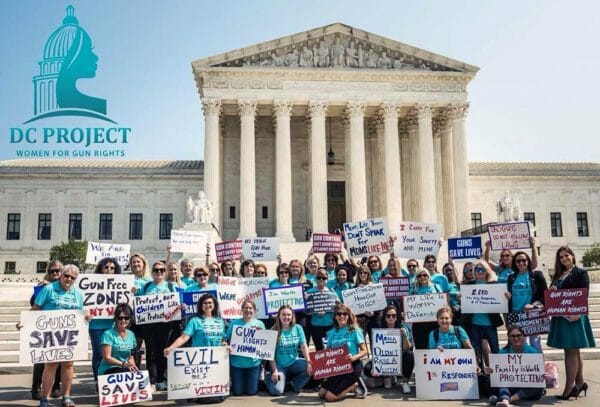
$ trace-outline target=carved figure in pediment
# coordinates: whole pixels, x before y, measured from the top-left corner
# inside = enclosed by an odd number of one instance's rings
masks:
[[[377,68],[378,57],[374,50],[372,48],[367,51],[366,56],[366,67],[369,68]]]
[[[377,67],[381,69],[388,69],[392,67],[392,61],[387,55],[386,51],[382,51],[382,55],[378,58]]]
[[[282,66],[284,62],[283,58],[276,55],[273,51],[270,55],[271,59],[266,59],[262,61],[261,60],[260,66]]]
[[[345,50],[344,46],[340,42],[340,38],[336,37],[332,45],[331,50],[331,63],[332,67],[337,68],[345,66],[345,62],[344,58]]]
[[[365,65],[365,58],[364,51],[362,47],[362,44],[359,44],[357,53],[358,55],[358,66],[359,68],[363,68]]]
[[[313,51],[308,48],[307,46],[303,46],[300,56],[299,65],[302,67],[313,67],[314,65]]]
[[[359,66],[358,59],[358,51],[355,46],[355,44],[353,40],[351,40],[348,47],[346,49],[346,66],[350,68],[356,68]]]
[[[319,48],[315,51],[314,55],[315,59],[315,66],[322,67],[329,67],[330,63],[329,49],[328,48],[324,40],[321,40]]]
[[[421,63],[418,67],[418,69],[425,70],[430,70],[430,69],[425,63]]]
[[[286,55],[285,58],[284,62],[286,66],[293,67],[298,67],[299,65],[299,55],[297,49],[294,48],[291,52]]]

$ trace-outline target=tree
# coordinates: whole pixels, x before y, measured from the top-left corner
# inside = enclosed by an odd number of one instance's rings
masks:
[[[593,244],[591,248],[584,253],[582,260],[582,262],[585,267],[590,267],[594,265],[600,265],[600,243],[595,243],[597,244]]]
[[[85,261],[88,243],[87,241],[69,240],[67,243],[63,242],[59,245],[52,246],[50,250],[50,261],[55,260],[61,261],[64,265],[69,264],[74,264],[82,271],[84,271],[86,267]]]

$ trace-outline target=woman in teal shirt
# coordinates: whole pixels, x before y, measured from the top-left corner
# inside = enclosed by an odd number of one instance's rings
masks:
[[[417,271],[415,281],[411,289],[411,295],[419,295],[426,294],[443,293],[442,289],[431,281],[430,275],[427,269],[424,268]],[[415,349],[427,349],[429,333],[438,326],[436,322],[416,322],[412,324],[414,343]]]
[[[323,339],[328,331],[332,328],[334,319],[333,309],[331,312],[321,312],[310,315],[310,320],[309,324],[310,328],[310,335],[317,350],[321,350],[324,348]],[[323,269],[319,269],[316,276],[316,286],[308,290],[306,294],[331,292],[333,296],[336,292],[327,287],[328,275],[327,271]]]
[[[98,375],[103,375],[130,371],[134,372],[138,370],[134,357],[136,346],[136,338],[133,332],[128,329],[132,320],[133,310],[128,304],[123,303],[116,306],[113,321],[115,326],[104,332],[101,339],[102,351],[102,359],[99,365],[98,371]]]
[[[450,307],[446,306],[439,309],[436,315],[439,326],[430,332],[429,337],[429,349],[437,349],[441,351],[445,349],[473,349],[466,331],[461,326],[454,326],[451,324],[453,315]]]
[[[353,287],[352,283],[348,281],[348,277],[350,273],[350,271],[346,265],[342,264],[337,266],[335,270],[335,280],[329,283],[329,288],[333,290],[337,295],[341,302],[343,298],[342,292],[349,289]]]

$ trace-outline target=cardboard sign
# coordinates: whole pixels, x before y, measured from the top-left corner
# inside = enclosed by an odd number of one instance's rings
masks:
[[[545,296],[545,311],[547,316],[558,316],[581,315],[588,314],[588,289],[584,288],[572,288],[568,289],[546,290],[544,294]]]
[[[241,308],[241,304],[247,300],[252,300],[257,309],[255,317],[258,319],[266,319],[268,316],[265,310],[265,305],[263,297],[263,289],[268,287],[269,281],[268,277],[239,278],[235,277],[225,277],[221,276],[218,280],[218,296],[220,312],[223,319],[237,319],[243,316]]]
[[[84,299],[84,309],[89,311],[94,319],[112,319],[114,315],[115,306],[121,303],[125,303],[132,305],[134,296],[131,290],[134,285],[134,275],[130,274],[126,275],[120,274],[79,274],[75,285],[82,291]]]
[[[152,400],[152,391],[150,383],[148,371],[139,371],[135,372],[118,373],[106,375],[98,375],[98,382],[99,406],[103,407],[108,406],[114,406],[123,405]]]
[[[514,222],[510,223],[489,225],[488,228],[489,239],[491,243],[491,250],[501,250],[508,249],[512,250],[517,249],[528,249],[532,246],[529,241],[530,235],[529,222]]]
[[[482,253],[481,236],[473,237],[450,238],[447,240],[448,248],[448,257],[455,260],[464,259],[478,259],[482,257]]]
[[[310,315],[325,312],[333,312],[338,298],[335,292],[329,291],[322,292],[318,292],[307,294],[306,301],[306,307],[305,312]]]
[[[256,261],[276,261],[279,253],[279,239],[275,237],[271,237],[267,238],[256,238],[244,239],[242,242],[242,252],[245,260],[250,259]]]
[[[360,286],[353,289],[342,291],[343,303],[347,305],[352,310],[355,315],[359,315],[369,311],[372,312],[378,311],[384,309],[387,305],[383,285],[380,283],[364,286]]]
[[[499,388],[503,387],[510,388],[546,388],[546,381],[544,377],[545,368],[543,354],[526,354],[522,353],[518,354],[489,354],[490,367],[493,371],[490,375],[490,381],[491,387]]]
[[[130,249],[131,244],[120,244],[100,243],[88,241],[88,244],[85,263],[95,265],[102,259],[108,257],[115,259],[120,266],[125,266],[129,263]]]
[[[403,298],[403,302],[405,317],[405,322],[432,322],[437,321],[437,311],[441,308],[448,305],[447,293],[435,293],[433,294],[424,294],[404,296]]]
[[[385,296],[387,300],[395,299],[399,299],[409,294],[410,290],[410,279],[407,277],[384,277],[379,280],[379,283],[383,285],[384,289]]]
[[[26,364],[88,360],[88,323],[85,319],[86,312],[82,310],[56,310],[52,311],[23,311],[20,315],[20,320],[23,326],[20,331],[20,344],[19,363]]]
[[[429,400],[462,400],[479,399],[477,371],[477,362],[474,350],[470,349],[447,349],[442,352],[436,349],[431,350],[414,350],[415,364],[415,371],[416,395],[418,399]]]
[[[285,287],[271,288],[267,288],[263,289],[263,294],[265,305],[265,309],[268,315],[276,314],[282,305],[290,305],[293,311],[303,311],[305,308],[305,303],[302,284],[298,284]]]
[[[508,301],[505,295],[507,291],[507,287],[505,283],[498,283],[496,284],[466,284],[460,286],[461,300],[460,298],[462,314],[475,313],[508,313]]]
[[[206,248],[208,241],[208,237],[204,232],[191,230],[171,230],[171,252],[176,253],[190,253],[205,254],[207,250]]]
[[[166,293],[136,296],[134,310],[135,316],[135,320],[138,325],[162,322],[168,322],[181,320],[181,306],[179,293]]]
[[[258,329],[251,327],[236,325],[232,331],[231,344],[231,355],[244,356],[266,360],[274,360],[275,353],[278,337],[278,331],[268,329]]]
[[[437,256],[439,249],[439,243],[441,236],[441,229],[439,224],[412,222],[400,222],[399,228],[398,237],[394,244],[394,252],[397,257],[407,258],[422,259],[431,254]]]
[[[342,248],[342,244],[341,235],[335,234],[314,233],[312,236],[312,253],[339,253]]]
[[[541,335],[549,333],[550,325],[550,318],[546,315],[545,311],[534,310],[529,312],[517,313],[509,313],[507,316],[507,326],[518,326],[523,329],[525,336],[537,335]]]
[[[168,400],[225,396],[229,395],[229,352],[226,347],[192,347],[190,348],[179,348],[172,351],[167,358],[168,390]]]
[[[215,248],[217,260],[220,263],[229,260],[237,260],[241,258],[242,254],[242,240],[232,240],[218,243],[215,243]]]
[[[386,218],[373,218],[371,219],[349,223],[344,223],[343,228],[349,256],[354,258],[358,257],[362,257],[375,254],[376,255],[391,252],[391,246],[389,232]]]
[[[325,378],[354,372],[353,371],[352,363],[348,359],[348,350],[347,346],[343,346],[314,352],[311,357],[312,363],[313,379],[317,380]]]
[[[218,300],[218,295],[217,290],[206,289],[208,290],[193,291],[185,292],[185,291],[180,293],[181,298],[182,314],[182,318],[184,318],[196,315],[197,311],[197,304],[199,300],[203,295],[207,294],[211,294]]]
[[[402,335],[400,329],[373,329],[371,335],[373,339],[372,346],[372,364],[374,372],[380,376],[400,376],[402,373]]]

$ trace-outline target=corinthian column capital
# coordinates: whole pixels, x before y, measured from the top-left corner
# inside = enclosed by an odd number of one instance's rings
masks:
[[[221,99],[215,98],[206,98],[202,100],[202,108],[205,116],[216,115],[220,115],[222,111],[222,104]]]
[[[363,118],[366,111],[366,103],[361,101],[349,101],[346,106],[346,112],[347,116],[351,119],[356,118]]]
[[[431,117],[431,105],[427,104],[420,103],[416,105],[416,111],[417,117],[419,120],[424,119]]]
[[[310,100],[308,107],[308,115],[312,118],[325,118],[327,111],[328,102],[324,100]]]
[[[292,110],[293,105],[291,101],[287,100],[275,100],[274,103],[273,111],[276,118],[283,117],[290,117]]]
[[[398,117],[398,115],[400,107],[398,104],[393,103],[385,102],[380,107],[378,111],[378,115],[382,117],[385,120],[396,120]]]
[[[465,103],[463,104],[455,104],[449,105],[449,110],[454,120],[463,119],[467,117],[469,107],[469,103]]]
[[[252,116],[250,117],[255,118],[257,110],[257,101],[255,100],[249,100],[242,99],[238,100],[238,105],[240,116],[243,117]]]

